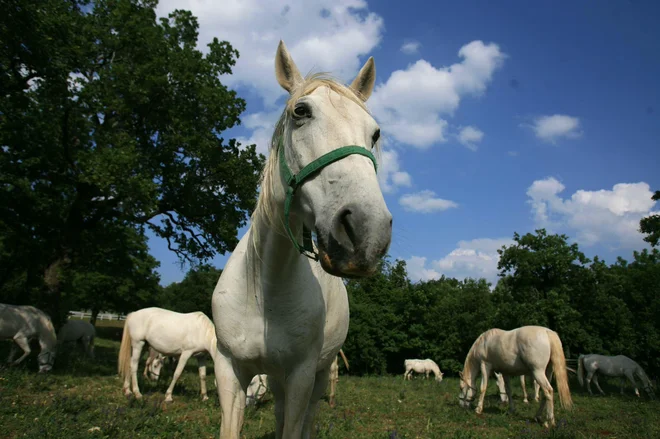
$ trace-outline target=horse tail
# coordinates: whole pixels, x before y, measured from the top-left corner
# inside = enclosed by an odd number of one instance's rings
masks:
[[[130,365],[132,346],[132,341],[128,325],[128,317],[124,327],[120,348],[118,362],[118,373],[122,378],[128,376],[130,373]]]
[[[343,360],[347,370],[349,370],[349,365],[346,357],[342,349],[340,349],[339,352]]]
[[[561,341],[557,333],[553,331],[548,331],[548,335],[550,340],[551,353],[550,358],[554,372],[561,405],[566,409],[571,409],[573,405],[569,387],[566,366],[566,362]]]
[[[584,387],[584,355],[579,355],[577,363],[578,363],[577,373],[578,381],[581,387]]]

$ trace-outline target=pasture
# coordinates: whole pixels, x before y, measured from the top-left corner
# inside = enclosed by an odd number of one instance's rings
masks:
[[[128,400],[121,393],[121,382],[117,374],[117,358],[122,322],[98,322],[98,337],[96,341],[96,362],[85,358],[80,347],[75,353],[59,355],[51,374],[36,374],[36,358],[34,351],[24,365],[9,369],[3,364],[0,369],[0,438],[54,438],[58,439],[101,438],[218,438],[220,409],[210,366],[207,381],[210,399],[206,403],[201,401],[195,360],[191,360],[174,390],[174,403],[166,404],[163,399],[172,373],[164,374],[157,383],[145,382],[140,375],[143,401]],[[494,378],[490,380],[483,416],[458,407],[458,378],[448,376],[440,383],[418,378],[405,382],[401,376],[366,377],[340,376],[337,393],[337,407],[333,409],[323,399],[316,421],[317,438],[524,438],[655,438],[660,437],[660,402],[634,398],[629,387],[625,396],[618,395],[618,381],[603,384],[608,397],[589,397],[570,376],[575,408],[571,413],[558,408],[556,413],[558,426],[555,430],[546,430],[531,420],[537,408],[537,403],[522,404],[518,379],[513,381],[517,413],[511,416],[499,402]],[[274,438],[273,397],[268,393],[265,401],[256,407],[248,407],[242,437],[253,439]],[[10,343],[1,343],[0,355],[7,356]],[[140,371],[144,366],[144,355]]]

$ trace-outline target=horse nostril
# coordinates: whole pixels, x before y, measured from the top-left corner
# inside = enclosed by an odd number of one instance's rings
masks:
[[[355,245],[356,241],[356,235],[354,227],[352,223],[352,214],[351,210],[347,208],[340,213],[340,223],[343,227],[346,234],[352,245]]]

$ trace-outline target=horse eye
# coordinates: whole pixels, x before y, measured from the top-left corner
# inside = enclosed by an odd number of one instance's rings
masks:
[[[295,108],[294,109],[293,113],[295,117],[301,118],[309,116],[309,108],[304,104],[297,104]]]
[[[379,140],[380,136],[380,129],[377,129],[375,133],[373,134],[372,139],[372,145],[375,145],[378,140]]]

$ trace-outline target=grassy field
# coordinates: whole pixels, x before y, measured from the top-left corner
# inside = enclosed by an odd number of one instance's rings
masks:
[[[195,359],[191,360],[173,394],[174,403],[164,404],[164,393],[172,375],[166,375],[157,383],[141,382],[143,401],[128,400],[121,394],[121,383],[116,373],[116,362],[121,328],[112,322],[100,322],[96,345],[97,361],[89,361],[81,355],[81,350],[59,356],[53,372],[45,375],[37,374],[36,357],[34,351],[26,363],[14,368],[0,367],[0,439],[27,438],[56,438],[60,439],[103,438],[218,438],[220,412],[211,369],[207,378],[210,400],[201,402]],[[660,403],[646,399],[639,400],[631,394],[621,397],[616,387],[606,387],[608,397],[589,397],[571,382],[575,408],[571,413],[557,408],[558,428],[547,431],[532,420],[538,404],[522,405],[519,387],[514,387],[518,412],[511,416],[499,402],[494,382],[490,383],[483,416],[460,409],[457,402],[458,380],[448,377],[440,383],[418,379],[405,383],[400,376],[374,377],[341,376],[337,393],[337,408],[331,409],[325,401],[321,403],[316,426],[318,438],[541,438],[660,438]],[[247,408],[242,438],[274,438],[273,402],[270,394],[260,406]],[[0,355],[7,356],[9,344],[0,342]]]

